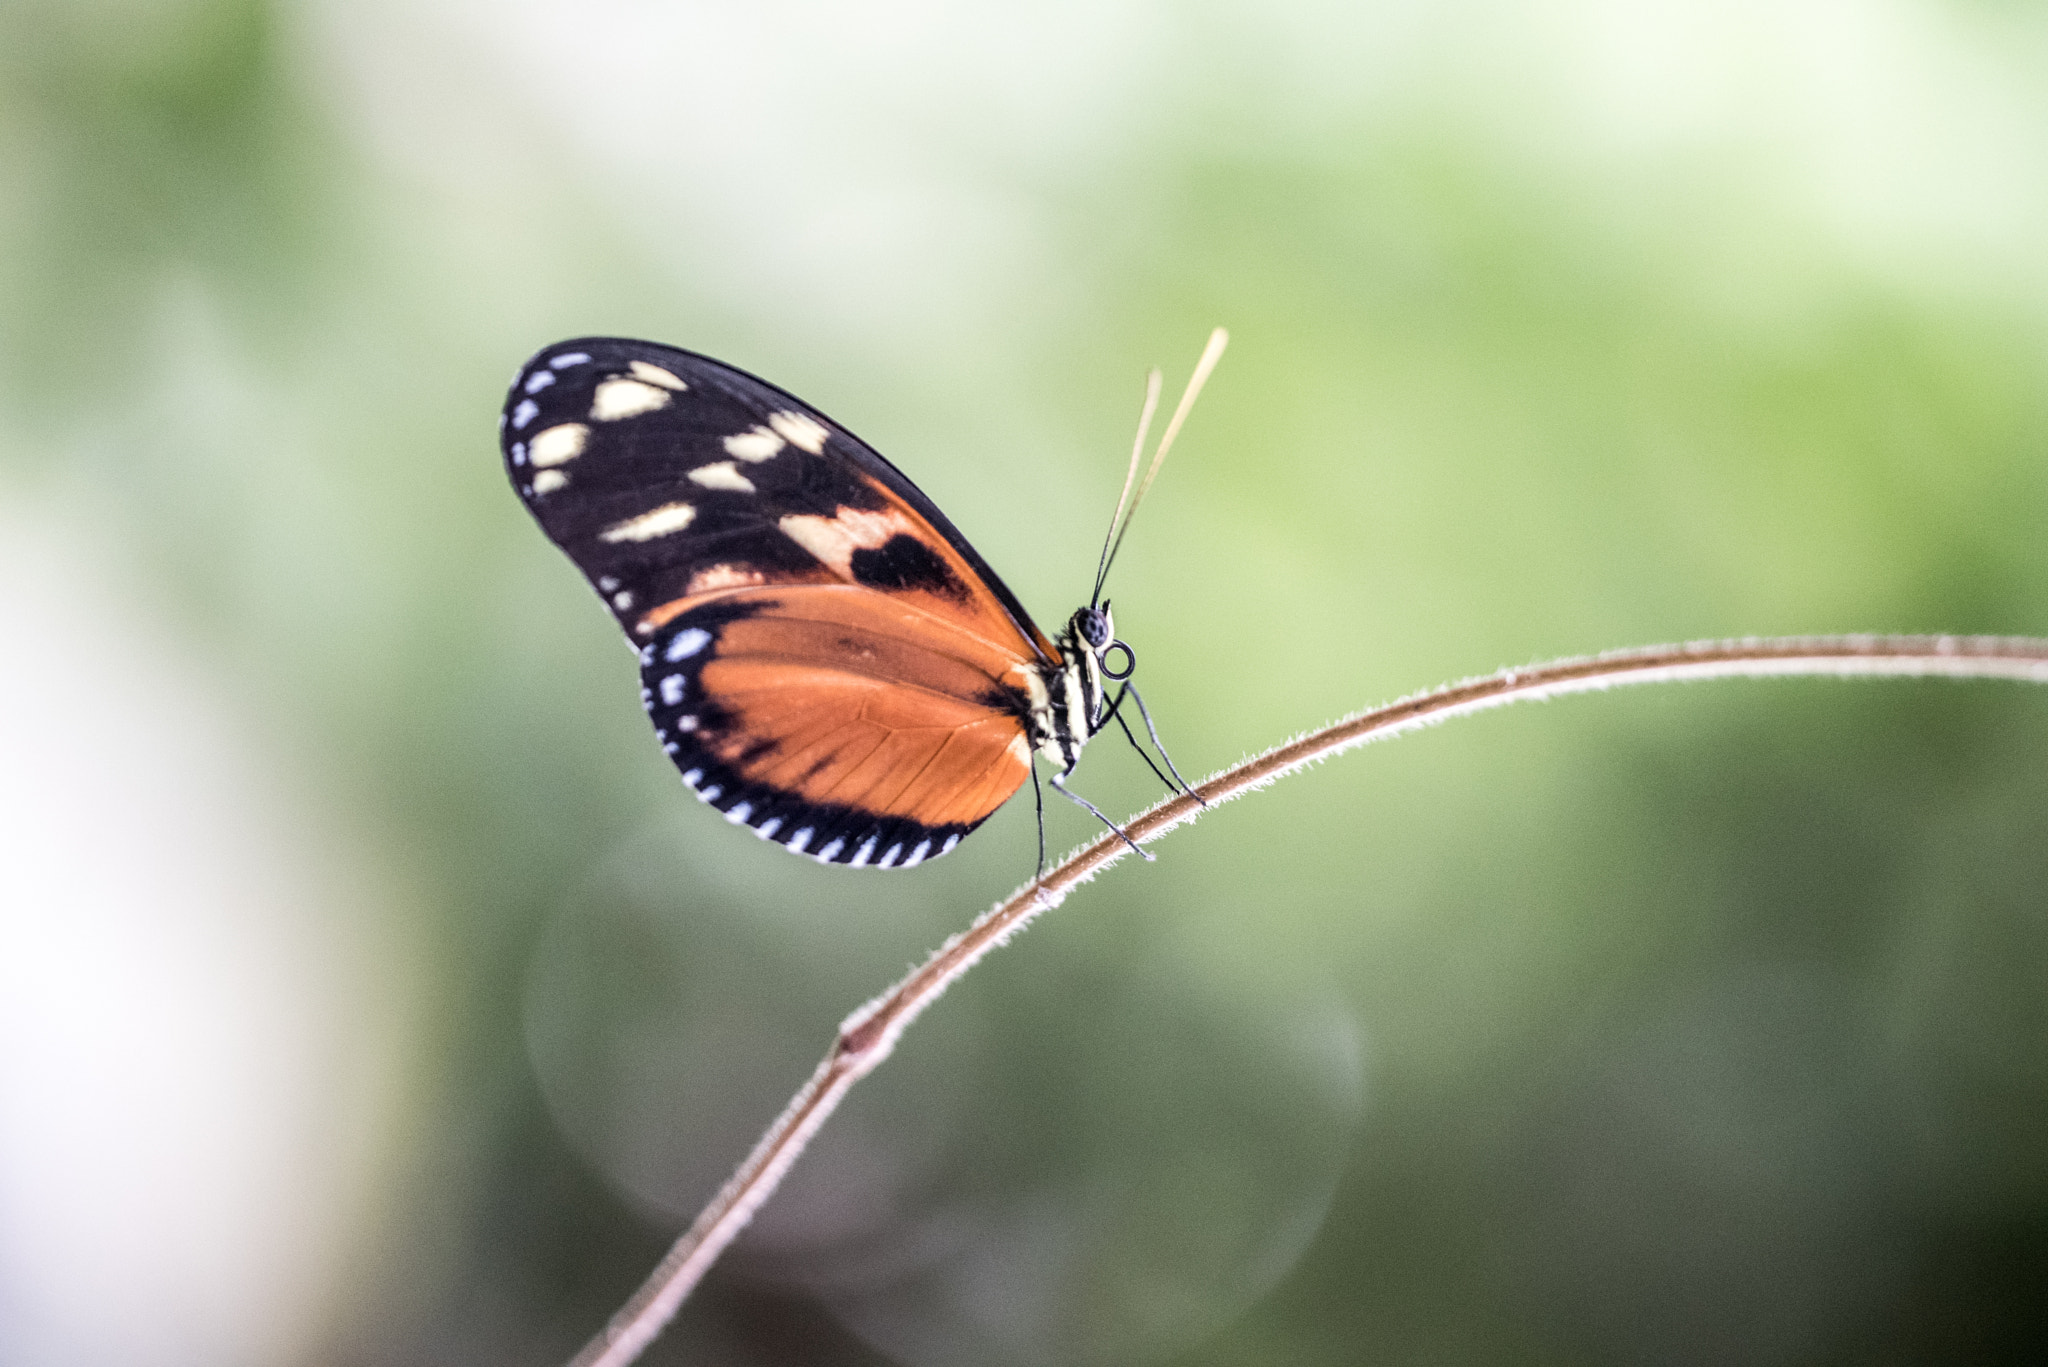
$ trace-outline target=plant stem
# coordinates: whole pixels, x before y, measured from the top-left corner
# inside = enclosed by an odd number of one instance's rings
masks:
[[[1517,702],[1633,684],[1733,677],[1808,676],[1939,676],[2048,682],[2048,639],[2016,637],[1856,636],[1748,639],[1633,650],[1513,669],[1447,686],[1360,713],[1239,763],[1195,787],[1210,808],[1342,751],[1471,712]],[[956,979],[991,951],[1131,849],[1119,836],[1106,833],[954,935],[895,987],[849,1015],[824,1059],[730,1179],[606,1328],[569,1367],[626,1367],[653,1341],[724,1249],[742,1230],[850,1088],[888,1056],[904,1029]],[[1134,842],[1147,844],[1207,809],[1185,794],[1171,797],[1125,824]]]

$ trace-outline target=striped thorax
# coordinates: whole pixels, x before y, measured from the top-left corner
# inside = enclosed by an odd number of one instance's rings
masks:
[[[1128,677],[1128,668],[1120,675],[1108,672],[1104,660],[1112,649],[1129,650],[1115,639],[1111,614],[1107,603],[1101,607],[1085,607],[1076,611],[1056,642],[1060,652],[1059,664],[1037,667],[1027,682],[1030,699],[1029,723],[1033,746],[1064,774],[1072,771],[1086,742],[1107,722],[1105,680]]]

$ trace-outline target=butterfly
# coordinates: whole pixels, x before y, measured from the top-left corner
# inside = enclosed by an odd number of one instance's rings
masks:
[[[660,344],[617,338],[579,338],[542,349],[515,376],[500,423],[505,467],[521,500],[602,597],[639,657],[643,701],[660,744],[696,796],[754,834],[823,863],[905,869],[949,852],[1035,774],[1034,755],[1050,761],[1053,788],[1122,830],[1065,784],[1086,742],[1115,719],[1138,746],[1120,707],[1131,698],[1157,747],[1157,733],[1129,681],[1136,657],[1117,637],[1102,587],[1124,532],[1226,339],[1218,328],[1134,498],[1133,483],[1159,390],[1152,372],[1136,448],[1088,602],[1050,639],[962,534],[906,476],[848,430],[777,387],[718,360]]]

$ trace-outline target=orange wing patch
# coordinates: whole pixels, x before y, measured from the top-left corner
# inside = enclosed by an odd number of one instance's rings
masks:
[[[1029,774],[1029,753],[1020,719],[980,705],[936,694],[894,688],[882,680],[827,670],[794,671],[770,664],[719,659],[705,669],[706,692],[737,718],[737,731],[707,738],[708,747],[745,780],[813,803],[849,806],[878,817],[901,817],[931,827],[976,826],[1015,792]]]
[[[847,806],[936,827],[977,824],[1013,793],[1029,775],[1029,750],[1022,721],[1007,699],[1014,690],[1001,682],[1018,658],[919,609],[851,586],[765,587],[744,592],[763,601],[761,614],[728,623],[701,674],[701,693],[728,720],[700,741],[741,778],[810,803]]]

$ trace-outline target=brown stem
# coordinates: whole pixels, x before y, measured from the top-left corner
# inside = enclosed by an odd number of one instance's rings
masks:
[[[1509,670],[1447,686],[1348,718],[1247,760],[1196,786],[1211,808],[1344,750],[1470,712],[1514,702],[1630,684],[1725,677],[1895,675],[2048,681],[2048,641],[2037,637],[1861,636],[1749,639],[1624,651]],[[699,1280],[765,1200],[848,1090],[883,1061],[909,1023],[975,962],[1131,849],[1119,837],[1106,834],[957,933],[893,989],[849,1015],[824,1060],[730,1179],[601,1334],[574,1359],[570,1367],[627,1367],[660,1332]],[[1191,797],[1177,794],[1128,822],[1131,839],[1146,844],[1206,810]]]

